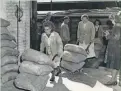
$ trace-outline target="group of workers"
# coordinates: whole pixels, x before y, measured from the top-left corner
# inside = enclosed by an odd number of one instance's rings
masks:
[[[120,23],[121,23],[120,19],[118,15],[111,15],[109,18],[109,22],[108,20],[107,25],[109,25],[109,31],[106,31],[104,32],[102,27],[101,24],[100,20],[96,19],[94,23],[93,24],[90,20],[89,22],[89,18],[87,14],[85,14],[81,16],[81,20],[78,25],[77,34],[77,41],[80,47],[81,47],[86,51],[88,52],[87,59],[95,57],[94,44],[94,39],[98,37],[99,38],[104,42],[108,40],[107,47],[105,55],[106,53],[106,63],[108,68],[114,69],[112,72],[112,76],[111,80],[107,83],[104,85],[116,85],[117,83],[117,75],[120,68],[120,35],[121,27]],[[46,19],[43,23],[44,32],[41,37],[40,51],[43,52],[44,52],[44,49],[46,49],[46,54],[52,59],[55,66],[53,72],[52,71],[52,76],[50,80],[50,81],[54,81],[55,79],[55,75],[59,75],[61,72],[60,65],[60,61],[63,54],[63,48],[65,44],[69,43],[70,39],[70,33],[68,24],[69,22],[69,17],[67,16],[64,17],[64,20],[62,24],[61,23],[61,28],[60,33],[55,32],[55,27],[54,23],[49,20],[51,18],[50,15],[48,19],[47,17]],[[55,72],[56,71],[58,72]]]

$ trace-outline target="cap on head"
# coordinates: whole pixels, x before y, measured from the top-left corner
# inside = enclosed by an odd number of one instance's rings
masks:
[[[66,15],[64,18],[65,21],[65,19],[69,19],[68,15],[67,17]]]
[[[84,18],[82,17],[87,17],[85,18],[89,19],[89,16],[86,14],[84,14],[81,16],[81,20]]]

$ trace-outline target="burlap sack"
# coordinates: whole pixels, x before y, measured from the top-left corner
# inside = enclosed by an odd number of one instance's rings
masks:
[[[14,36],[6,34],[2,34],[1,36],[1,40],[7,40],[16,42],[16,40]]]
[[[49,78],[47,74],[47,76],[37,76],[25,73],[21,73],[23,74],[19,74],[17,77],[17,80],[16,78],[14,82],[16,87],[27,90],[34,91],[43,91],[46,86],[47,82]]]
[[[86,56],[87,56],[87,55],[86,51],[77,45],[73,44],[66,44],[64,48],[64,51],[68,51],[77,53],[82,54]]]
[[[9,87],[13,85],[14,80],[12,80],[7,82],[0,87],[4,87],[3,88]]]
[[[86,56],[81,54],[67,51],[64,51],[64,53],[62,57],[62,59],[70,62],[79,63],[85,60],[86,58]]]
[[[8,40],[12,41],[12,40],[16,42],[16,40],[14,36],[10,33],[6,27],[2,27],[0,28],[1,40]]]
[[[13,49],[17,47],[17,44],[16,43],[9,40],[1,40],[1,47],[8,47],[13,48]]]
[[[27,73],[35,75],[39,75],[37,76],[42,75],[47,75],[52,72],[53,68],[51,66],[47,65],[39,65],[39,64],[27,61],[23,61],[25,62],[21,62],[23,63],[21,64],[19,69],[20,73]]]
[[[0,18],[0,27],[6,27],[10,25],[10,22],[4,19]]]
[[[8,47],[2,47],[1,50],[1,58],[5,56],[18,56],[19,55],[19,51],[17,49],[13,49]]]
[[[22,55],[22,60],[25,61],[29,61],[34,62],[40,64],[49,65],[53,67],[54,67],[54,65],[51,59],[45,54],[40,52],[33,49],[29,49],[25,51]]]
[[[0,31],[1,35],[7,34],[5,35],[11,35],[7,28],[5,27],[1,27]]]
[[[64,61],[61,62],[61,67],[62,67],[72,72],[74,72],[80,69],[84,66],[85,62],[78,63],[78,64],[70,62]]]
[[[3,66],[9,64],[16,64],[18,62],[18,58],[15,56],[3,56],[5,57],[1,58],[1,66]]]
[[[1,80],[2,84],[3,84],[9,81],[16,79],[16,78],[18,74],[17,72],[11,72],[4,74],[1,78]]]
[[[18,65],[16,64],[10,64],[6,65],[2,67],[1,68],[1,75],[3,75],[9,72],[18,72]]]
[[[10,80],[12,81],[9,81],[2,85],[4,86],[1,87],[1,91],[25,91],[20,89],[19,89],[15,87],[13,83],[14,81],[15,80]]]

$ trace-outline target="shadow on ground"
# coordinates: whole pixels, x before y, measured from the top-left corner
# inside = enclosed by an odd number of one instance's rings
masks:
[[[71,73],[68,71],[62,71],[62,74],[58,77],[56,77],[56,79],[55,83],[50,83],[48,80],[49,85],[54,85],[52,86],[47,86],[44,91],[77,91],[77,88],[79,89],[78,91],[82,91],[80,90],[87,91],[91,91],[87,89],[89,89],[94,87],[97,81],[101,82],[103,84],[108,81],[109,81],[110,77],[110,72],[108,71],[96,69],[87,68],[89,69],[84,69],[84,71],[80,73],[80,72]],[[118,86],[114,86],[116,87],[110,87],[114,89],[114,91],[121,91],[121,88]]]
[[[50,84],[53,84],[55,86],[51,87],[46,87],[44,91],[70,91],[63,83],[62,77],[59,77],[57,84],[56,82]]]
[[[79,72],[73,74],[69,73],[65,73],[60,76],[63,77],[67,78],[72,81],[85,84],[90,86],[93,87],[95,86],[93,85],[95,85],[97,80],[93,78],[88,76],[88,75],[81,73],[77,73]]]

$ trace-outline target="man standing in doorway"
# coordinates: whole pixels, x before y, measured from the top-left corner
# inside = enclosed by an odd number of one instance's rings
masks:
[[[69,18],[70,17],[66,16],[65,15],[63,23],[61,24],[61,28],[60,35],[62,39],[63,43],[63,45],[66,45],[70,40],[70,33],[68,24],[69,22]]]

